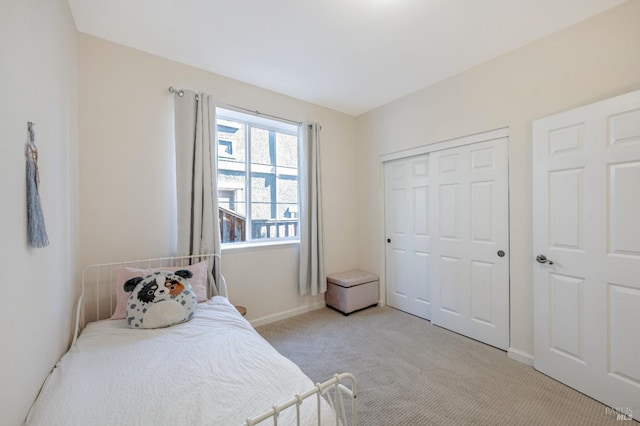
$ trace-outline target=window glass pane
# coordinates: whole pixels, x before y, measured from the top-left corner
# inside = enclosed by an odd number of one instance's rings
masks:
[[[297,203],[279,203],[276,208],[277,210],[277,218],[280,220],[292,220],[297,221],[298,215],[298,207]]]
[[[219,158],[227,158],[232,159],[233,157],[233,142],[220,139],[219,138],[218,149],[218,154]]]
[[[272,209],[274,206],[272,203],[256,202],[255,201],[251,203],[251,218],[253,221],[258,220],[262,220],[262,221],[274,219],[272,215]]]
[[[251,221],[252,233],[251,237],[254,239],[273,238],[277,237],[276,223],[272,215],[273,204],[269,202],[251,202],[251,214],[252,218]]]
[[[279,166],[286,166],[288,167],[297,168],[298,160],[297,136],[280,133],[276,133],[276,164]]]
[[[251,212],[251,219],[270,219],[275,217],[272,209],[272,205],[275,201],[275,174],[264,174],[254,173],[251,178],[252,207]]]
[[[247,227],[245,215],[238,214],[219,205],[219,217],[221,232],[221,242],[235,242],[246,241],[246,229]],[[237,203],[238,210],[244,211],[246,208],[244,203]]]
[[[261,164],[266,165],[275,164],[272,160],[274,149],[273,145],[270,141],[273,133],[266,130],[255,127],[251,127],[251,158],[252,164]]]
[[[219,162],[223,162],[224,164],[235,163],[242,165],[244,168],[246,153],[246,146],[245,139],[246,127],[244,123],[220,118],[217,121],[218,145]]]
[[[223,189],[221,186],[218,192],[219,203],[219,207],[223,209],[228,210],[240,216],[246,216],[246,202],[245,197],[244,182],[242,182],[242,187],[233,188],[231,184],[227,183]]]
[[[278,176],[277,181],[277,187],[276,202],[281,203],[297,203],[298,199],[298,182],[297,177]]]

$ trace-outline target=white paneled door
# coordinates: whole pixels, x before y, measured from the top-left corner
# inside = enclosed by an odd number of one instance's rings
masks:
[[[433,260],[430,278],[432,285],[432,323],[502,349],[507,349],[509,345],[509,276],[508,233],[508,138],[493,140],[430,153],[431,183],[431,205],[434,216],[431,222],[431,231],[434,241],[431,253]]]
[[[432,151],[428,154],[385,162],[386,264],[387,304],[413,314],[430,320],[435,324],[506,350],[509,343],[508,168],[507,137]]]
[[[386,255],[386,292],[387,304],[401,310],[426,319],[430,319],[431,309],[428,278],[430,261],[429,208],[430,195],[429,186],[430,175],[428,154],[388,162],[385,166],[385,209],[387,244]]]
[[[635,418],[640,415],[640,91],[621,96],[538,120],[533,123],[534,257],[534,334],[535,368],[584,393]]]

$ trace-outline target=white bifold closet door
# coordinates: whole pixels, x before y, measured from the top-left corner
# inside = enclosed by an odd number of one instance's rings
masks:
[[[391,306],[430,320],[435,324],[502,349],[507,349],[509,343],[508,177],[508,138],[496,139],[434,151],[428,154],[385,162],[385,202],[387,243],[386,258],[387,303]]]
[[[640,90],[628,94],[538,120],[533,123],[534,257],[534,330],[535,368],[594,398],[637,418],[640,411]]]

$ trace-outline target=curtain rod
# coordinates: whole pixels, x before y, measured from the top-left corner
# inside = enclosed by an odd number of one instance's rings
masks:
[[[237,110],[241,112],[245,112],[249,113],[253,115],[266,117],[275,119],[293,124],[300,126],[302,122],[297,121],[273,115],[259,112],[259,111],[237,106],[225,104],[216,104],[216,106],[223,108]],[[184,97],[184,90],[180,89],[176,89],[171,86],[167,89],[171,93],[176,94],[180,97]],[[200,99],[196,93],[196,100]]]

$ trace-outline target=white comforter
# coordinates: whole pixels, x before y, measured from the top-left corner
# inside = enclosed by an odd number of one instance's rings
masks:
[[[199,305],[195,317],[189,322],[162,329],[152,330],[129,329],[123,320],[107,320],[89,324],[71,349],[61,359],[47,380],[27,419],[27,425],[67,426],[122,425],[213,425],[238,426],[249,416],[255,416],[271,408],[272,404],[284,402],[296,394],[312,388],[313,384],[295,364],[281,355],[257,333],[224,297],[216,297]],[[315,397],[303,403],[303,424],[313,424],[316,414]],[[290,409],[280,415],[278,424],[287,425],[295,424],[295,411]],[[323,424],[334,424],[328,405],[323,401]]]

